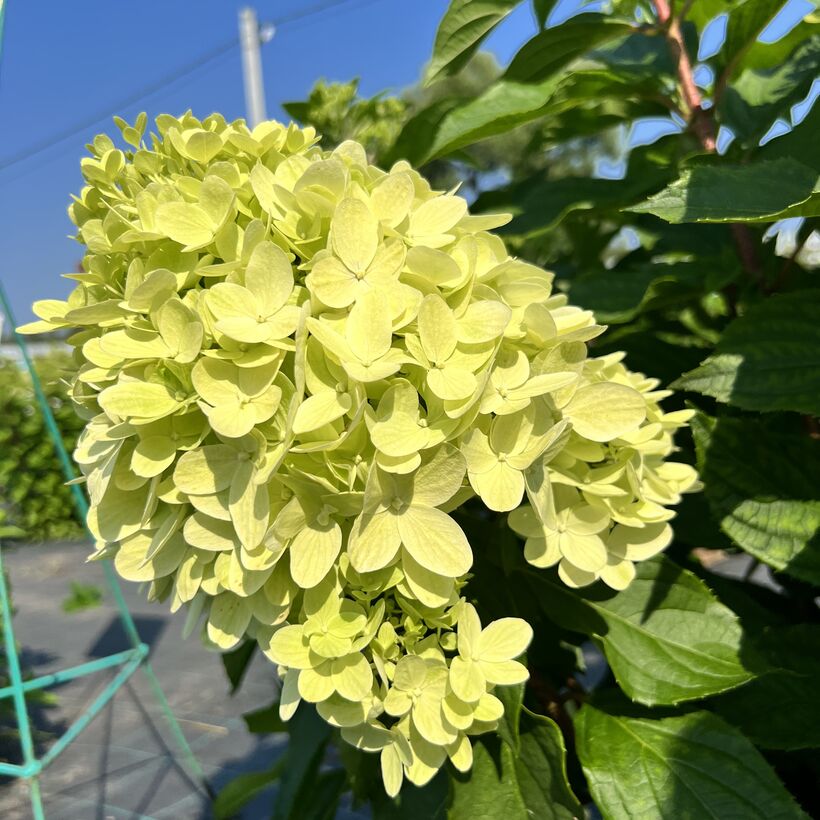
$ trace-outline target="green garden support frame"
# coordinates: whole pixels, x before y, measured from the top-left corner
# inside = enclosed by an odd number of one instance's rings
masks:
[[[173,713],[149,661],[149,647],[141,640],[110,561],[102,561],[105,579],[113,597],[126,635],[131,645],[130,649],[53,673],[25,680],[22,675],[12,621],[12,613],[0,546],[0,617],[2,621],[4,651],[7,659],[10,685],[0,688],[0,698],[12,698],[21,742],[23,761],[22,765],[0,762],[0,775],[26,779],[29,784],[32,810],[35,820],[45,819],[40,788],[40,777],[45,768],[87,727],[113,697],[122,685],[139,669],[145,675],[190,773],[201,782],[206,792],[211,793],[207,780]],[[25,696],[27,692],[38,690],[107,669],[118,668],[116,675],[66,731],[42,757],[37,758]],[[0,307],[14,334],[25,366],[30,375],[35,395],[67,481],[72,481],[76,475],[71,459],[65,447],[53,413],[44,393],[25,341],[16,331],[16,322],[4,289],[0,282]],[[84,524],[88,510],[88,503],[84,491],[74,482],[70,487],[76,512]],[[3,4],[0,0],[0,32],[2,28]]]

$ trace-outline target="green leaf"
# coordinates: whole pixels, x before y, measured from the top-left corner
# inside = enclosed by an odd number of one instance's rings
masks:
[[[667,41],[663,36],[637,32],[616,43],[604,44],[589,54],[588,58],[601,62],[621,72],[628,73],[637,78],[672,76],[676,70]]]
[[[583,812],[566,779],[565,750],[562,736],[556,724],[548,718],[526,712],[522,717],[520,754],[516,755],[512,748],[495,737],[485,737],[474,745],[474,768],[466,775],[456,775],[453,780],[453,798],[447,820],[521,820],[583,817]]]
[[[556,4],[557,0],[532,0],[533,10],[539,28],[542,29],[546,26],[547,20],[552,10]]]
[[[820,13],[812,11],[785,34],[774,41],[762,41],[758,39],[751,45],[738,64],[738,70],[755,69],[768,69],[780,66],[792,55],[795,49],[817,36],[820,22]]]
[[[502,702],[504,706],[504,715],[500,721],[497,731],[501,738],[518,754],[520,747],[520,733],[519,724],[523,703],[524,683],[499,687],[494,693]]]
[[[747,50],[752,47],[763,30],[778,12],[783,4],[769,0],[745,0],[732,9],[726,28],[726,38],[723,42],[723,46],[718,54],[718,64],[724,68],[728,67],[729,71],[736,65]]]
[[[711,713],[702,711],[663,719],[635,718],[609,713],[585,704],[575,718],[577,750],[595,803],[606,820],[637,817],[656,818],[735,818],[768,820],[806,817],[761,755],[744,736]]]
[[[515,770],[515,755],[510,747],[493,736],[479,740],[474,746],[474,763],[468,775],[455,776],[453,782],[453,797],[447,820],[524,820],[529,816],[517,785]]]
[[[774,296],[750,308],[746,314],[729,324],[717,345],[715,354],[706,359],[699,367],[685,374],[672,385],[676,389],[688,390],[707,395],[744,409],[763,411],[789,410],[820,416],[820,326],[817,321],[820,310],[820,291],[808,290]]]
[[[698,1],[687,5],[686,20],[695,24],[699,31],[708,23],[720,14],[727,11],[727,5],[731,8],[732,2],[727,4],[726,0],[696,0]]]
[[[304,125],[309,124],[309,116],[311,109],[310,104],[306,101],[293,101],[282,103],[281,107],[290,117]]]
[[[543,234],[562,222],[566,216],[575,211],[599,211],[613,205],[634,201],[633,190],[643,194],[647,188],[645,180],[609,180],[578,177],[568,177],[552,180],[537,176],[504,188],[484,194],[476,201],[476,210],[513,212],[514,218],[505,232],[530,237]]]
[[[257,642],[252,640],[246,640],[234,649],[221,655],[223,665],[231,686],[230,694],[233,695],[239,687],[258,646]]]
[[[281,778],[272,820],[290,820],[298,803],[297,798],[304,787],[316,778],[326,745],[331,733],[331,727],[320,718],[312,704],[308,704],[303,702],[289,722],[290,740],[285,756],[288,760]]]
[[[377,794],[372,800],[373,820],[432,820],[444,820],[447,816],[446,807],[449,795],[449,779],[446,769],[441,769],[425,786],[419,787],[405,781],[399,794],[394,800],[386,796],[380,782],[376,783]],[[379,775],[371,775],[379,780]]]
[[[520,752],[516,761],[516,772],[519,788],[530,817],[547,818],[554,817],[559,818],[566,817],[581,818],[583,811],[568,782],[566,767],[566,749],[563,736],[557,724],[548,717],[535,714],[524,708],[521,716],[520,735]]]
[[[817,491],[820,486],[820,442],[801,432],[782,432],[771,429],[771,423],[748,419],[724,418],[714,419],[700,413],[692,421],[700,474],[706,486],[706,495],[713,513],[720,522],[721,528],[738,546],[770,566],[820,586],[820,502]]]
[[[820,736],[820,701],[817,696],[817,681],[820,676],[820,628],[815,623],[768,629],[757,642],[757,647],[774,668],[745,687],[718,697],[714,702],[714,707],[723,718],[738,728],[757,745],[764,748],[792,750],[817,747]]]
[[[636,322],[618,329],[617,334],[613,331],[601,337],[601,354],[625,350],[632,369],[640,372],[651,373],[653,377],[661,379],[662,384],[667,384],[684,371],[697,364],[704,357],[703,349],[679,343],[679,339],[666,340],[661,333],[655,332],[652,327],[647,327],[642,323]],[[686,495],[683,503],[687,504],[693,498],[698,496]]]
[[[679,179],[644,202],[625,210],[641,213],[651,213],[671,223],[692,222],[771,222],[789,216],[812,215],[804,208],[796,207],[808,202],[817,186],[817,172],[789,157],[742,166],[720,165],[701,165],[685,170]]]
[[[249,802],[254,799],[261,793],[272,786],[280,777],[285,767],[286,757],[282,756],[271,769],[262,772],[244,773],[231,780],[219,793],[213,805],[213,812],[216,820],[230,820]]]
[[[820,36],[801,42],[791,55],[768,69],[746,69],[728,86],[718,102],[718,113],[722,123],[731,129],[741,142],[751,148],[756,147],[759,138],[766,132],[777,117],[789,118],[790,108],[806,96],[817,75],[817,65],[820,58]]]
[[[544,614],[562,627],[599,638],[618,683],[630,698],[646,705],[670,705],[707,696],[734,688],[753,678],[755,662],[741,659],[742,630],[736,616],[715,598],[703,582],[665,557],[660,556],[637,564],[637,576],[627,589],[616,594],[596,587],[580,591],[570,589],[549,573],[528,571],[527,579],[543,602]]]
[[[772,160],[786,157],[790,157],[796,160],[820,173],[820,154],[817,150],[817,135],[820,130],[820,105],[815,104],[802,121],[789,132],[766,143],[755,156],[756,160]]]
[[[346,782],[346,774],[344,770],[337,769],[321,773],[312,781],[306,782],[303,789],[298,798],[296,812],[290,816],[295,820],[331,820],[335,817],[340,798],[345,790]]]
[[[458,105],[447,113],[443,118],[425,160],[440,157],[485,138],[506,132],[541,116],[547,111],[550,102],[562,79],[553,77],[538,84],[528,85],[500,80],[478,97]]]
[[[731,75],[733,68],[739,64],[745,52],[753,46],[758,37],[781,8],[783,3],[770,0],[746,0],[732,8],[727,24],[726,35],[723,46],[717,56],[719,70],[727,71]]]
[[[700,265],[689,267],[683,262],[672,265],[653,265],[630,270],[596,271],[571,282],[570,292],[573,303],[594,311],[598,322],[609,324],[629,322],[646,309],[662,307],[668,304],[675,305],[702,292],[705,282]]]
[[[551,179],[545,174],[538,174],[499,189],[482,194],[473,206],[473,211],[511,212],[514,217],[511,223],[499,232],[518,236],[535,237],[545,233],[576,211],[605,212],[614,208],[621,208],[642,198],[668,181],[670,177],[670,163],[667,155],[670,141],[660,141],[655,146],[635,149],[630,157],[627,175],[623,179],[615,180],[574,177]]]
[[[437,30],[432,58],[426,72],[425,85],[429,85],[440,77],[452,75],[465,65],[491,31],[519,4],[522,0],[452,0]]]
[[[288,725],[281,718],[279,714],[279,701],[274,701],[271,705],[243,715],[248,731],[255,734],[263,734],[283,732],[288,732]]]
[[[420,110],[415,114],[404,124],[398,137],[386,156],[385,161],[388,166],[397,161],[403,159],[414,165],[420,165],[429,154],[439,128],[445,116],[460,104],[460,99],[445,97]]]
[[[592,14],[583,14],[558,26],[544,30],[531,39],[516,53],[504,75],[505,80],[517,82],[539,82],[547,79],[598,44],[630,34],[634,30],[631,25],[604,15]]]

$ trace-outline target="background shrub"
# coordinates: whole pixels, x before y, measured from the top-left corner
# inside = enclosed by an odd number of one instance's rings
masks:
[[[29,542],[81,539],[85,531],[77,521],[69,488],[64,485],[65,481],[41,412],[36,403],[29,377],[15,359],[0,359],[0,513],[3,517],[0,522],[6,529],[6,538]],[[65,386],[61,381],[62,374],[72,364],[68,352],[57,348],[36,358],[35,365],[69,452],[73,451],[82,423],[66,396]]]

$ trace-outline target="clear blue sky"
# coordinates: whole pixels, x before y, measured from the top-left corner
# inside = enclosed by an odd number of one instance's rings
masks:
[[[143,0],[139,4],[115,2],[7,0],[6,31],[0,85],[0,162],[78,123],[115,107],[119,101],[223,44],[235,35],[238,8],[245,3],[234,0]],[[415,82],[431,52],[436,27],[448,0],[348,0],[320,14],[282,24],[262,53],[269,116],[281,117],[280,102],[304,98],[316,79],[347,80],[359,75],[363,95],[385,90],[398,90]],[[36,298],[65,297],[72,284],[58,275],[73,270],[82,254],[81,247],[67,237],[73,229],[65,211],[71,193],[80,189],[79,161],[87,141],[97,132],[115,127],[106,119],[28,161],[0,173],[0,274],[20,321],[29,320],[29,304]],[[145,109],[151,117],[166,110],[176,114],[190,107],[199,116],[218,110],[230,119],[244,114],[240,59],[236,49],[204,68],[118,113],[128,119]],[[536,29],[528,4],[524,2],[487,43],[503,64]],[[260,19],[276,22],[313,8],[320,0],[254,0]],[[558,12],[577,5],[579,0],[562,0]]]

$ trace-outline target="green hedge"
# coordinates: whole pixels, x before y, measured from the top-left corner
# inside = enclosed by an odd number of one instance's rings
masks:
[[[36,403],[29,376],[15,360],[0,360],[0,535],[20,541],[44,541],[82,538],[84,531],[76,519],[69,488],[64,485],[64,478],[42,415]],[[69,452],[73,449],[82,424],[72,407],[61,379],[63,373],[71,364],[70,354],[62,350],[56,349],[35,359],[35,365]]]

